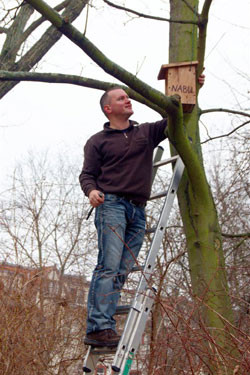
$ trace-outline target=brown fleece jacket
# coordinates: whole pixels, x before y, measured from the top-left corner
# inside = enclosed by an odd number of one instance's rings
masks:
[[[167,125],[167,119],[162,120],[154,123],[146,123],[138,125],[135,121],[130,121],[130,126],[124,130],[111,129],[108,122],[104,124],[104,129],[91,137],[87,142],[84,148],[84,162],[82,171],[79,177],[81,187],[87,197],[91,190],[97,189],[104,193],[119,194],[142,203],[146,202],[150,195],[152,174],[152,160],[154,148],[163,140],[166,138],[164,131]]]

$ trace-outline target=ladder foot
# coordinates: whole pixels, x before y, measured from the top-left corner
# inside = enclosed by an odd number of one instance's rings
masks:
[[[116,367],[117,366],[112,366],[112,370],[115,372],[119,373],[120,372],[120,368]]]
[[[83,367],[83,372],[87,373],[91,373],[91,369],[87,368],[88,367]]]

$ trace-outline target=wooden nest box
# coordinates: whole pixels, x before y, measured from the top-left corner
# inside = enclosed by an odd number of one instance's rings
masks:
[[[181,98],[181,102],[183,106],[183,112],[187,113],[192,111],[196,103],[196,70],[198,61],[191,62],[185,62],[162,65],[160,71],[158,75],[158,80],[165,79],[165,91],[166,95],[171,96],[177,93]]]

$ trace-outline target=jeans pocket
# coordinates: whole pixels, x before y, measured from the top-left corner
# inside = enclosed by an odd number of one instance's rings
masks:
[[[110,203],[114,202],[116,202],[121,198],[114,194],[105,194],[105,198],[104,202],[112,202]]]

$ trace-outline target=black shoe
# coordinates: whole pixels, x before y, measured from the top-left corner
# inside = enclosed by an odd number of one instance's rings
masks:
[[[120,338],[112,329],[105,329],[100,331],[94,332],[87,334],[84,340],[84,344],[93,346],[94,347],[115,347],[118,345]]]

